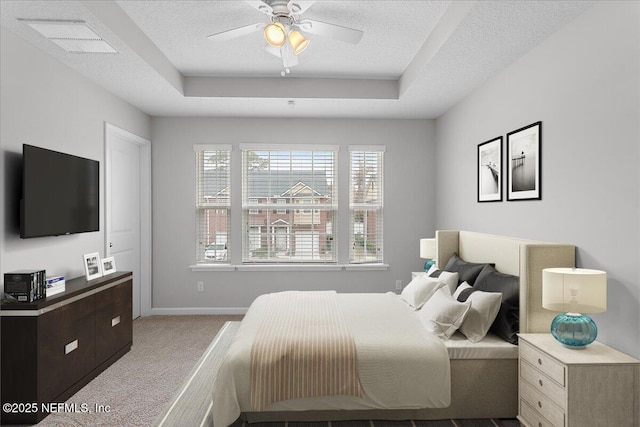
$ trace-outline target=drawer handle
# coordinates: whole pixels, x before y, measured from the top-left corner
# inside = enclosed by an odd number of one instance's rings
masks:
[[[541,401],[538,401],[538,404],[539,408],[542,408],[542,404]]]
[[[541,365],[542,365],[542,359],[540,358],[538,358],[538,364]]]
[[[78,348],[78,340],[75,340],[65,345],[65,355],[69,354],[70,353]]]
[[[542,423],[540,422],[538,422],[538,427],[542,427]]]
[[[542,379],[539,379],[539,385],[542,386],[543,386],[543,382]]]
[[[119,315],[111,320],[111,326],[113,327],[119,324],[121,320]]]

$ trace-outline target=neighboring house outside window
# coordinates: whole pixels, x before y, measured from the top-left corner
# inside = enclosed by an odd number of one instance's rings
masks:
[[[383,263],[383,214],[384,200],[383,196],[384,190],[384,158],[385,146],[350,146],[350,201],[349,205],[350,213],[350,253],[349,262],[353,264],[374,263]]]
[[[242,259],[244,263],[337,263],[334,243],[333,226],[337,212],[336,180],[337,147],[300,146],[241,144],[243,171],[243,194],[242,199],[243,221],[243,250]]]
[[[230,217],[230,161],[231,145],[195,145],[194,150],[196,154],[196,263],[200,264],[207,263],[229,263],[230,228],[231,224]]]

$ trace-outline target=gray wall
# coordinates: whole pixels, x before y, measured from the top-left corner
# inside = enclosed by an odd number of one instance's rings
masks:
[[[153,118],[152,123],[153,157],[153,308],[209,308],[207,312],[214,312],[218,308],[246,308],[260,294],[288,289],[309,290],[335,289],[340,292],[381,292],[393,290],[396,279],[401,279],[405,285],[410,279],[410,272],[421,269],[423,262],[419,257],[419,238],[433,236],[434,164],[432,154],[434,145],[433,122],[424,120],[215,119],[198,118]],[[232,169],[232,219],[240,217],[240,155],[237,144],[245,142],[264,143],[339,144],[339,204],[348,208],[348,190],[346,186],[349,164],[348,144],[386,145],[385,164],[385,199],[384,246],[385,260],[390,266],[387,271],[257,272],[238,271],[228,272],[192,272],[189,268],[195,261],[195,211],[194,144],[233,144]],[[340,263],[348,263],[348,209],[338,219]],[[240,263],[241,222],[237,219],[232,222],[231,246],[236,249],[231,262]],[[205,292],[196,292],[196,281],[204,281]]]
[[[24,239],[19,239],[19,201],[21,189],[22,144],[26,143],[101,161],[101,209],[104,210],[104,121],[109,122],[146,138],[150,136],[150,121],[149,117],[27,42],[3,28],[1,33],[0,90],[1,101],[0,144],[0,188],[2,204],[0,211],[0,273],[18,269],[41,268],[52,274],[61,274],[71,278],[84,275],[82,254],[98,252],[104,257],[104,214],[100,219],[100,231],[67,236]]]
[[[600,2],[484,85],[436,121],[437,167],[436,228],[464,229],[573,244],[577,246],[577,263],[579,267],[601,269],[608,272],[608,312],[592,315],[599,328],[599,339],[637,357],[640,353],[640,237],[639,157],[640,135],[639,2]],[[476,203],[476,158],[477,144],[540,120],[542,121],[542,200],[493,203]]]

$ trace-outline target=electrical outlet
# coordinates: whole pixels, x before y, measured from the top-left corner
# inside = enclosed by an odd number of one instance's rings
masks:
[[[204,290],[204,283],[202,281],[198,281],[200,282],[197,282],[197,291],[199,292],[203,292]]]
[[[396,280],[395,283],[395,289],[398,290],[402,290],[402,280]]]

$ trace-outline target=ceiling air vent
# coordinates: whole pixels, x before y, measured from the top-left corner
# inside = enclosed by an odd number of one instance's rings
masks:
[[[118,51],[101,36],[87,24],[83,21],[71,20],[46,20],[18,19],[35,30],[61,47],[68,52],[79,53],[118,53]]]

